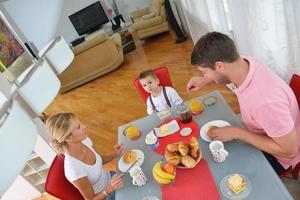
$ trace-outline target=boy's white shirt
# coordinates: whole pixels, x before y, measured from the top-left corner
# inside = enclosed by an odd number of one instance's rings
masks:
[[[172,106],[177,105],[183,102],[182,98],[179,96],[175,89],[171,87],[165,86],[166,92],[171,105]],[[166,101],[163,93],[163,89],[161,89],[161,92],[158,96],[154,97],[151,93],[153,104],[154,104],[157,111],[161,111],[165,109],[167,105],[168,105]],[[150,101],[150,95],[147,99],[147,112],[150,116],[152,114],[154,110],[153,111],[152,105]]]

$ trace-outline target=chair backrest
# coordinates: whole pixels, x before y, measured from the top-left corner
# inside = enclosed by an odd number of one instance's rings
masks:
[[[292,77],[292,78],[290,82],[290,86],[294,93],[296,97],[298,103],[299,109],[300,107],[300,76],[296,74],[295,73]]]
[[[168,86],[173,87],[172,84],[168,70],[168,68],[164,66],[154,69],[154,70],[157,76],[160,81],[160,85],[163,86]],[[145,91],[142,86],[139,82],[138,78],[137,77],[134,81],[134,84],[140,94],[145,102],[150,94]]]
[[[46,192],[62,200],[84,200],[83,196],[81,194],[77,189],[75,186],[74,186],[66,179],[64,171],[64,155],[57,155],[53,161],[48,172],[48,175],[46,180],[45,187]]]

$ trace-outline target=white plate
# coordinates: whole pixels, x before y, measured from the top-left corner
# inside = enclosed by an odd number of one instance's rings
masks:
[[[135,149],[131,150],[134,151],[137,153],[137,157],[138,161],[134,164],[134,166],[138,166],[139,167],[143,164],[144,160],[144,154],[141,150]],[[131,165],[132,164],[128,164],[124,162],[123,157],[123,156],[119,159],[118,163],[118,167],[121,172],[126,172],[129,168]]]
[[[192,130],[191,128],[187,127],[184,128],[180,130],[180,134],[183,136],[187,136],[191,134]]]
[[[212,142],[212,141],[207,134],[206,131],[209,126],[214,126],[221,127],[230,126],[230,125],[227,121],[219,120],[215,120],[208,122],[201,127],[200,131],[200,135],[203,140],[207,142]]]
[[[238,200],[245,199],[251,192],[252,188],[250,180],[246,177],[240,174],[239,174],[244,180],[246,184],[246,186],[244,190],[238,194],[234,193],[228,186],[227,183],[229,178],[235,174],[231,174],[226,176],[221,180],[220,185],[220,189],[223,195],[227,198],[233,200]]]

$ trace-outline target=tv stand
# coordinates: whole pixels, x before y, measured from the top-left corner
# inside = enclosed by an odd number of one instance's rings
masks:
[[[75,40],[71,41],[72,48],[73,47],[74,47],[80,44],[85,41],[85,37],[81,37],[77,38]]]

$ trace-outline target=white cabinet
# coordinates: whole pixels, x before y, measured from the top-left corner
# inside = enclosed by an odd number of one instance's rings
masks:
[[[42,193],[46,192],[44,188],[49,166],[47,163],[41,159],[37,153],[33,152],[30,159],[27,162],[21,174],[24,178],[27,181],[41,193]]]
[[[48,172],[49,167],[51,164],[56,154],[55,153],[48,143],[49,140],[46,138],[47,141],[41,137],[46,135],[41,134],[41,131],[43,131],[44,126],[42,122],[38,122],[37,126],[39,127],[40,135],[38,135],[36,144],[31,156],[26,163],[22,172],[21,173],[10,187],[4,194],[1,198],[1,200],[24,200],[33,199],[38,197],[42,195],[45,191],[45,183]]]

